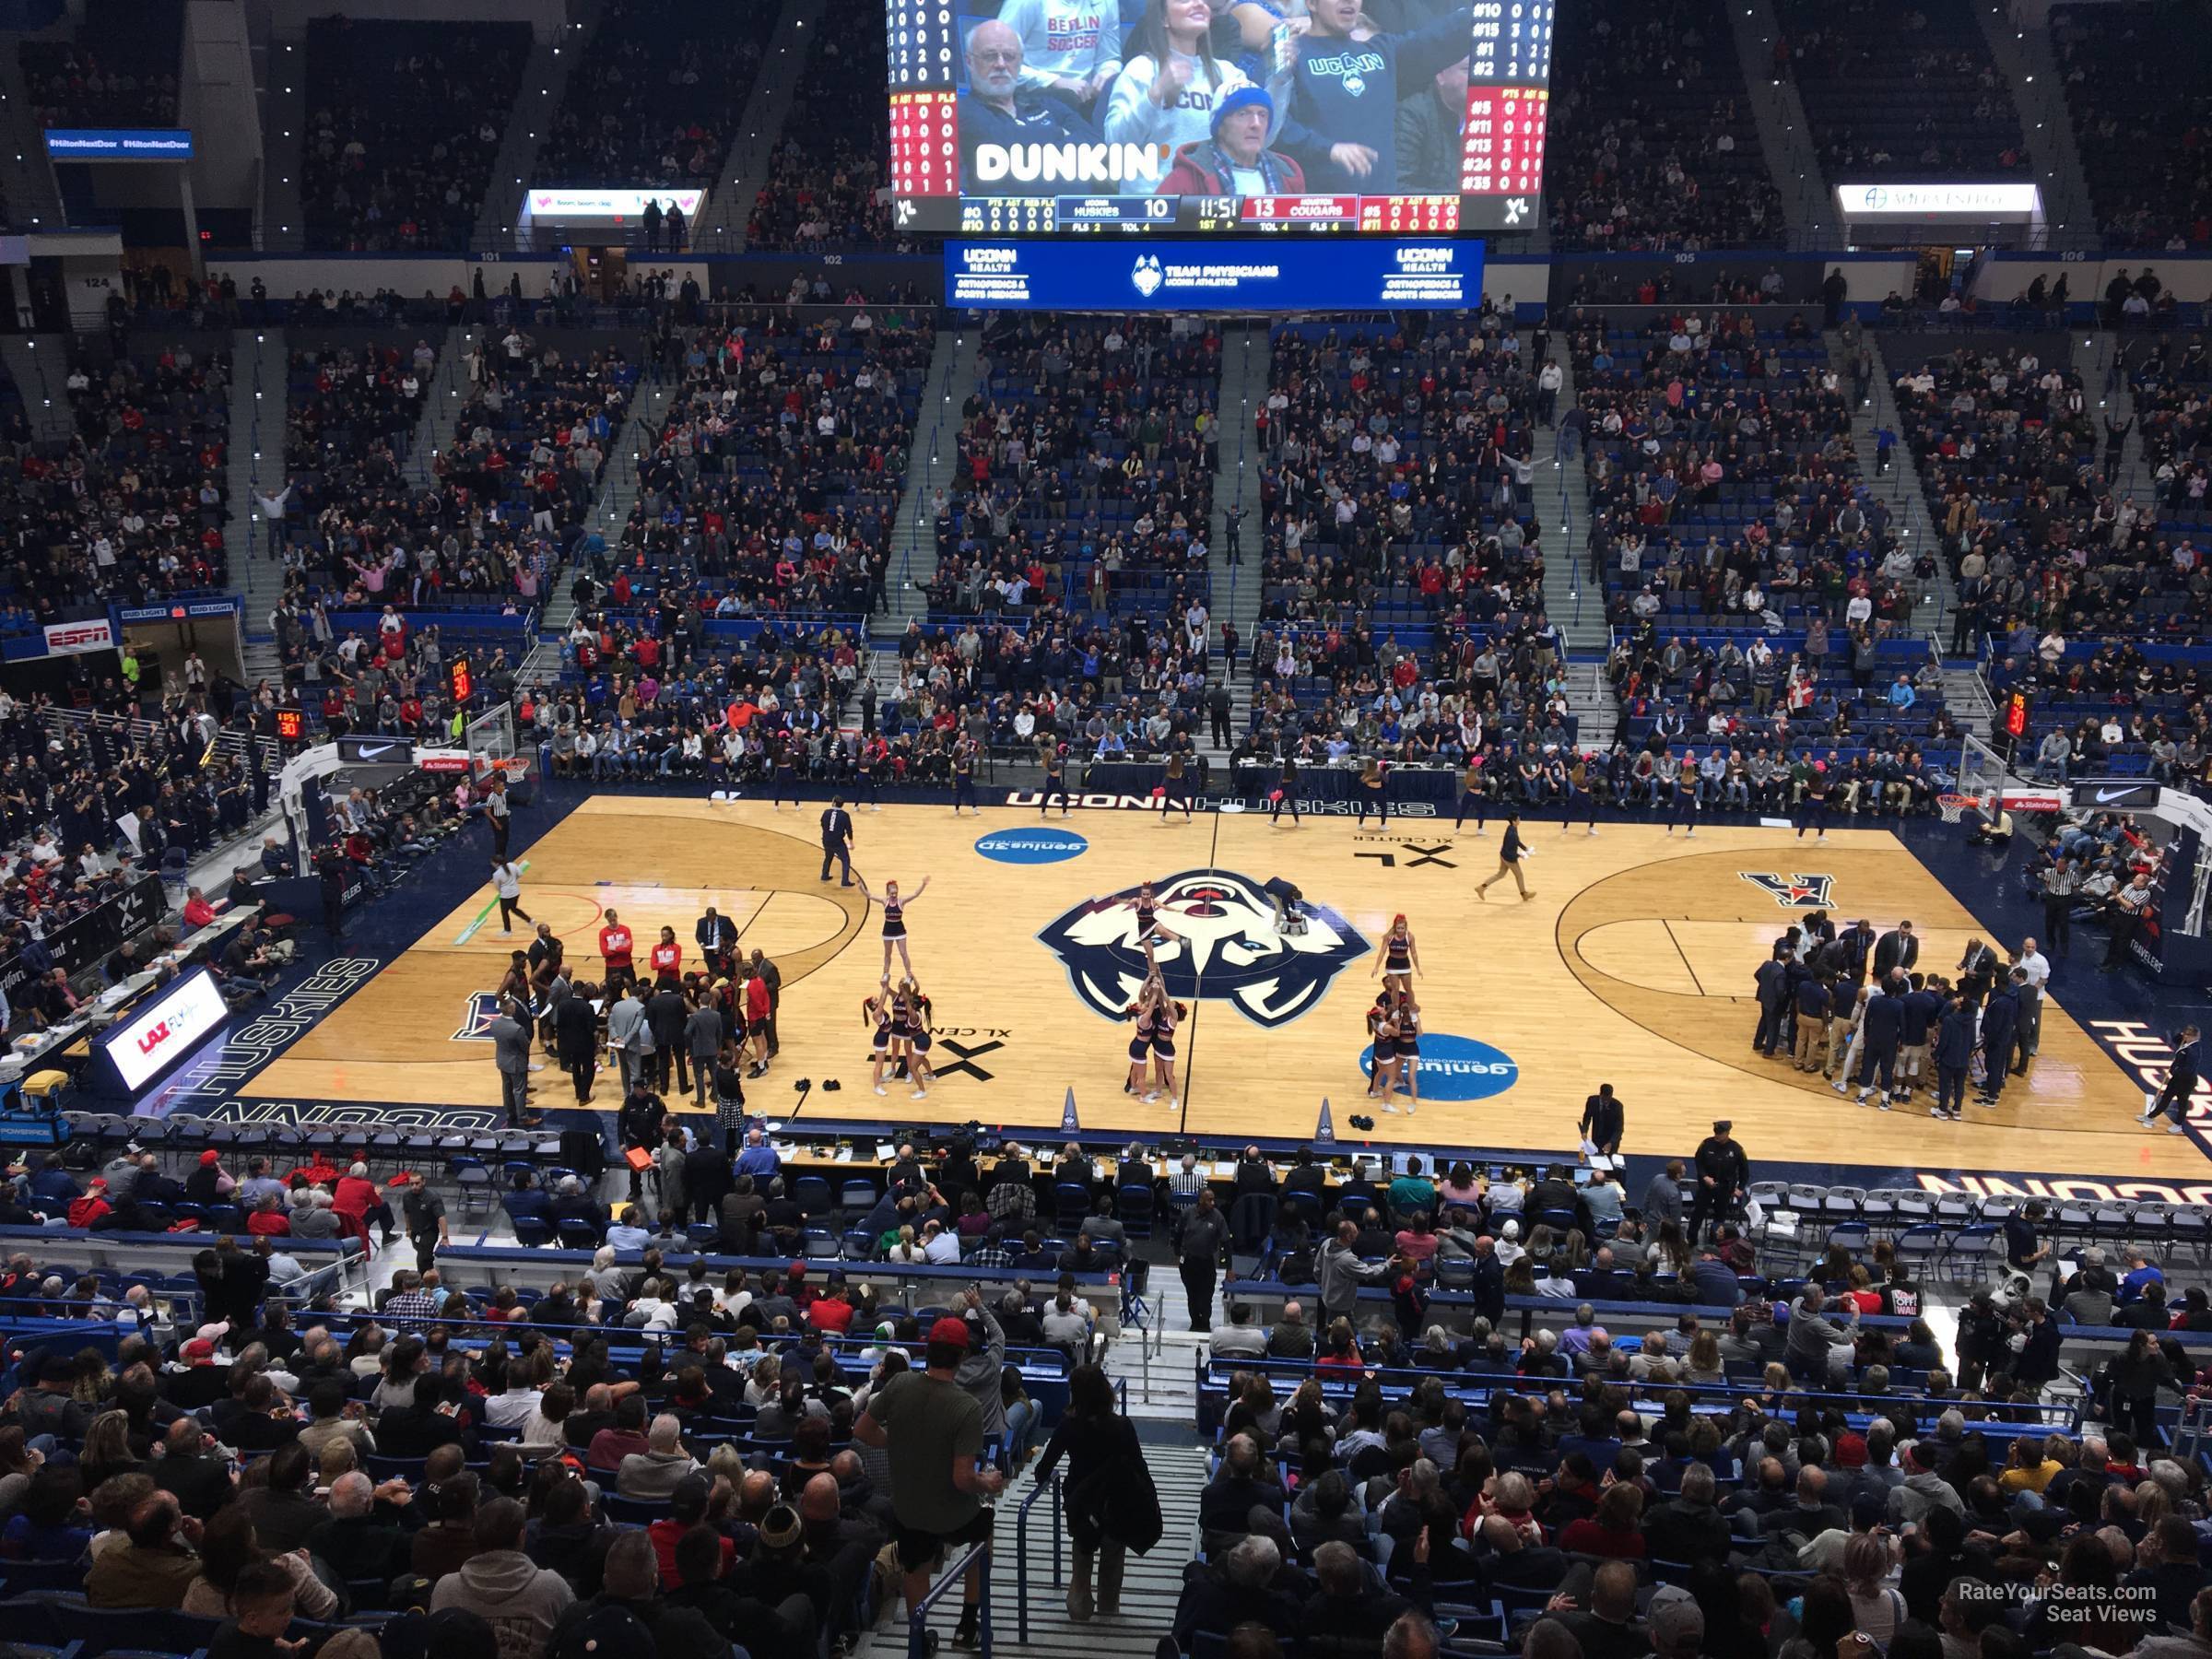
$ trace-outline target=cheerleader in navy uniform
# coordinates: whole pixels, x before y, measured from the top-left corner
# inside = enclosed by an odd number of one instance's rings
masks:
[[[854,872],[865,901],[880,904],[882,909],[883,981],[888,986],[894,948],[897,952],[904,975],[911,976],[912,972],[904,912],[905,905],[918,900],[925,890],[929,877],[924,877],[910,896],[902,899],[897,880],[887,881],[881,897],[870,891],[865,877]]]
[[[1457,802],[1454,828],[1455,832],[1464,827],[1465,818],[1472,808],[1477,818],[1477,836],[1485,835],[1487,829],[1487,802],[1482,791],[1484,770],[1482,757],[1469,756],[1463,776]]]
[[[1795,830],[1796,839],[1802,841],[1808,827],[1815,830],[1817,842],[1825,842],[1830,783],[1825,761],[1812,760],[1805,775],[1803,796],[1797,807]]]
[[[1363,827],[1371,808],[1377,812],[1381,826],[1387,828],[1388,813],[1384,776],[1382,762],[1371,757],[1364,761],[1356,787],[1357,827]]]
[[[1129,1066],[1124,1088],[1124,1094],[1136,1095],[1143,1087],[1150,1056],[1153,1022],[1152,982],[1148,979],[1136,1003],[1131,1006],[1124,1015],[1135,1023],[1128,1046]]]
[[[1586,818],[1588,822],[1588,834],[1594,837],[1598,833],[1596,792],[1594,788],[1591,764],[1587,756],[1577,751],[1565,769],[1565,783],[1562,833],[1570,833],[1574,821]]]
[[[1412,974],[1420,971],[1417,946],[1403,912],[1394,916],[1376,960],[1375,972],[1382,977],[1384,994],[1410,994]]]
[[[1399,995],[1392,1019],[1395,1030],[1396,1083],[1403,1085],[1408,1097],[1406,1112],[1414,1114],[1418,1100],[1418,1073],[1419,1058],[1420,1009],[1411,992],[1408,988]],[[1386,1099],[1385,1110],[1394,1110]]]
[[[871,1028],[871,1081],[874,1092],[880,1097],[887,1094],[884,1081],[886,1067],[890,1058],[891,1025],[891,1000],[887,983],[875,994],[863,999],[861,1007],[865,1023]]]
[[[1150,1047],[1153,1069],[1153,1088],[1143,1097],[1147,1103],[1158,1100],[1164,1093],[1167,1106],[1173,1111],[1179,1104],[1175,1068],[1176,1057],[1175,1036],[1178,1023],[1184,1014],[1184,1007],[1170,999],[1162,982],[1155,976],[1151,982],[1156,987]]]
[[[1297,769],[1295,759],[1287,756],[1282,763],[1277,787],[1271,794],[1270,823],[1278,823],[1284,809],[1288,806],[1295,826],[1300,822],[1300,816],[1295,798],[1297,784]]]
[[[956,742],[952,759],[955,793],[954,811],[957,818],[963,805],[974,810],[981,816],[974,779],[976,758],[976,746],[970,738],[962,737]]]
[[[1699,785],[1698,762],[1694,750],[1686,750],[1681,759],[1679,771],[1665,803],[1665,832],[1671,837],[1678,824],[1685,829],[1686,838],[1695,838],[1695,818],[1699,810]]]
[[[1065,785],[1065,747],[1047,738],[1041,746],[1044,783],[1041,801],[1040,817],[1045,817],[1054,797],[1058,797],[1063,809],[1064,819],[1070,815],[1070,803]]]
[[[928,1058],[933,1041],[930,1028],[933,1006],[912,978],[902,982],[893,1000],[891,1031],[896,1059],[902,1062],[908,1082],[914,1085],[913,1100],[926,1099],[929,1084],[935,1080]]]
[[[881,811],[877,790],[879,772],[888,753],[888,747],[880,735],[864,738],[859,747],[855,764],[856,793],[865,793],[872,811]]]
[[[781,802],[787,792],[795,807],[799,805],[795,777],[795,756],[797,739],[794,734],[787,731],[776,735],[771,789],[771,810],[780,810]]]
[[[1192,817],[1190,782],[1185,774],[1184,756],[1178,752],[1169,756],[1167,771],[1160,791],[1160,815],[1163,822],[1167,821],[1171,809],[1180,805],[1188,822]]]
[[[1137,941],[1146,954],[1148,976],[1157,972],[1153,948],[1155,941],[1181,941],[1182,935],[1159,920],[1159,911],[1153,885],[1148,879],[1141,882],[1134,901],[1137,925]]]
[[[1367,1092],[1370,1099],[1382,1099],[1389,1110],[1395,1110],[1389,1103],[1395,1086],[1394,1076],[1397,1065],[1396,1029],[1393,1016],[1394,1002],[1390,992],[1385,989],[1379,992],[1366,1017],[1371,1044],[1370,1077]]]

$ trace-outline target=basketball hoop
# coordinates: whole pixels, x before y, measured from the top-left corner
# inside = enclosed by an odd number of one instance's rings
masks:
[[[1972,794],[1943,794],[1936,796],[1936,804],[1943,821],[1949,823],[1960,822],[1965,810],[1970,807],[1980,807],[1983,798]]]

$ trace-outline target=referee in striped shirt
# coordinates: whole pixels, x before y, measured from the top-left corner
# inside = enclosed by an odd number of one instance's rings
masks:
[[[2069,952],[2071,934],[2071,909],[2080,883],[2079,872],[2072,859],[2061,856],[2042,874],[2043,938],[2053,957],[2065,958]]]

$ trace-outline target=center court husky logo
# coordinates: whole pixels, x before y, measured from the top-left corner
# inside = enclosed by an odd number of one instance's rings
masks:
[[[467,999],[463,1025],[453,1033],[451,1041],[489,1041],[491,1025],[500,1018],[499,998],[495,993],[476,992]]]
[[[1783,908],[1824,909],[1830,905],[1833,877],[1826,874],[1784,876],[1761,872],[1739,872],[1741,877],[1771,895]]]
[[[1154,255],[1141,255],[1135,260],[1131,277],[1132,284],[1141,297],[1148,299],[1159,289],[1165,280],[1159,259]]]
[[[1303,933],[1278,934],[1274,898],[1250,877],[1220,870],[1189,870],[1154,883],[1159,924],[1176,937],[1156,939],[1155,953],[1171,996],[1185,1001],[1227,1000],[1255,1025],[1277,1028],[1312,1011],[1340,971],[1370,950],[1371,946],[1341,916],[1307,901],[1300,905]],[[1043,928],[1038,937],[1061,959],[1077,995],[1102,1017],[1120,1018],[1143,984],[1146,962],[1136,920],[1136,889],[1129,888],[1078,905]]]

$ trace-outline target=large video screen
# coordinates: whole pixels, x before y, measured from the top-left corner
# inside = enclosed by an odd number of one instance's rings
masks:
[[[1539,215],[1555,3],[1544,0],[887,0],[892,188],[898,224],[915,231],[992,236],[1062,233],[1369,233],[1395,237],[1535,229]]]

